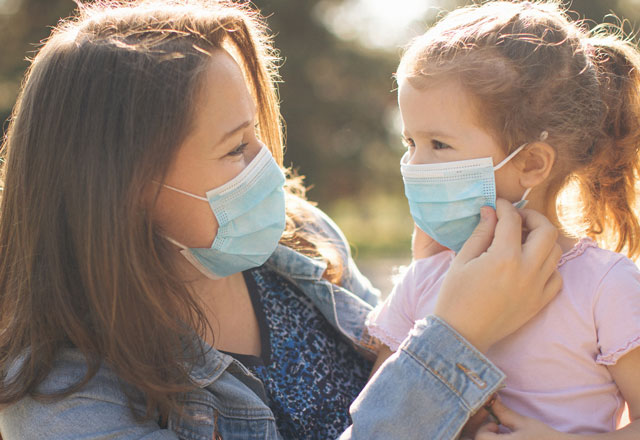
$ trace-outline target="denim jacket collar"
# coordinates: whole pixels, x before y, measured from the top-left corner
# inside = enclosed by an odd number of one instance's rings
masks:
[[[295,278],[314,281],[321,279],[327,267],[327,263],[320,259],[315,259],[304,255],[299,252],[280,244],[265,264],[282,275]]]

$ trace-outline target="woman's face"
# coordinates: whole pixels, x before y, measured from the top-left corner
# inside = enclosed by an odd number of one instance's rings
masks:
[[[163,183],[170,186],[202,197],[206,197],[206,192],[222,185],[237,175],[250,163],[262,146],[255,133],[256,109],[253,99],[249,92],[240,67],[226,51],[218,50],[212,54],[210,65],[204,75],[200,94],[195,104],[195,116],[189,136],[179,147]],[[157,201],[153,209],[153,214],[164,234],[188,247],[197,248],[207,248],[211,246],[218,230],[218,223],[208,203],[161,186]]]

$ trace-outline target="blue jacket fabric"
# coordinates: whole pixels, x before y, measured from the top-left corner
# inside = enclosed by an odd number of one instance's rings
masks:
[[[44,439],[53,440],[89,439],[206,440],[221,438],[225,440],[248,439],[276,440],[282,438],[277,430],[274,416],[265,402],[263,384],[240,363],[229,356],[211,348],[197,364],[191,366],[190,379],[198,388],[182,397],[185,415],[170,414],[166,427],[162,429],[156,420],[140,423],[135,420],[120,382],[108,365],[103,363],[95,376],[80,390],[61,400],[46,403],[27,397],[0,411],[0,432],[4,440]],[[353,424],[339,439],[455,439],[469,417],[499,388],[504,379],[503,373],[443,321],[433,315],[416,323],[410,335],[369,382],[350,408]],[[327,264],[280,245],[265,265],[288,279],[310,298],[327,320],[365,356],[375,356],[376,342],[367,333],[364,323],[367,314],[379,299],[379,293],[359,271],[351,258],[348,244],[337,226],[321,211],[311,207],[315,221],[304,226],[322,235],[336,246],[344,261],[344,271],[340,287],[322,278]],[[51,372],[38,389],[42,392],[60,391],[81,380],[86,370],[85,358],[76,349],[61,351]]]

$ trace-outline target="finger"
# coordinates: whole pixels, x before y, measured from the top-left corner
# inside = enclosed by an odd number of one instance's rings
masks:
[[[481,209],[481,219],[472,234],[457,254],[456,259],[460,262],[465,263],[477,257],[487,250],[493,241],[495,228],[497,221],[497,217],[494,210],[488,206],[483,206]]]
[[[526,421],[526,417],[525,417],[503,405],[501,401],[497,400],[492,406],[492,410],[499,420],[500,420],[501,424],[514,431],[522,426]]]
[[[486,432],[497,433],[499,432],[499,426],[498,424],[493,422],[489,422],[481,426],[478,431],[478,434]]]
[[[557,269],[559,261],[562,255],[562,250],[558,244],[555,244],[551,249],[551,250],[542,264],[542,267],[537,271],[536,275],[539,280],[547,280]],[[528,261],[529,267],[533,267]]]
[[[495,231],[495,237],[489,249],[490,252],[497,251],[500,255],[508,257],[512,256],[514,257],[519,256],[521,249],[522,225],[522,218],[517,210],[509,201],[502,199],[497,199],[496,204],[496,214],[498,219]]]
[[[531,264],[542,262],[555,246],[558,235],[558,230],[541,214],[531,210],[522,210],[520,213],[523,220],[523,226],[530,230],[524,243],[522,246],[523,250],[523,258]]]
[[[549,279],[545,285],[543,289],[543,293],[542,298],[543,306],[549,303],[561,290],[563,285],[563,281],[562,277],[558,271],[556,270]]]
[[[476,435],[475,440],[497,440],[501,438],[498,433],[499,428],[497,424],[493,423],[489,423],[482,426],[478,431]]]
[[[523,221],[523,225],[526,229],[531,231],[551,225],[550,221],[542,214],[534,210],[530,209],[521,209],[519,212]]]

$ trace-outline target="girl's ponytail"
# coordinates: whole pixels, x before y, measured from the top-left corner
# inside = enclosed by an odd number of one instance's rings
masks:
[[[583,39],[585,50],[593,63],[600,83],[603,111],[599,133],[590,147],[584,149],[585,155],[593,156],[584,160],[588,165],[574,172],[580,184],[581,195],[588,235],[598,236],[618,252],[624,250],[632,258],[640,255],[640,223],[634,209],[636,202],[636,183],[640,174],[640,54],[632,44],[613,35]]]

